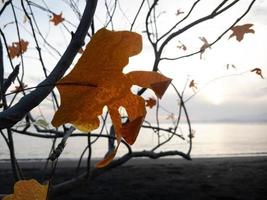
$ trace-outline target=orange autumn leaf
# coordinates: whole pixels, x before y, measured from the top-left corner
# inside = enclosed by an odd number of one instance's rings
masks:
[[[64,21],[64,18],[62,16],[62,12],[58,15],[53,13],[53,15],[52,19],[49,20],[52,22],[53,22],[55,26],[59,24]]]
[[[13,42],[11,46],[8,46],[8,51],[11,59],[16,58],[14,57],[18,57],[22,54],[27,51],[28,46],[29,42],[28,41],[24,41],[22,38],[19,42]]]
[[[156,99],[152,97],[151,97],[147,100],[145,100],[146,104],[147,107],[152,108],[156,105]]]
[[[107,155],[106,156],[105,158],[96,164],[96,166],[97,168],[101,168],[107,166],[114,158],[116,154],[117,150],[117,147],[116,150],[112,151]]]
[[[161,98],[165,92],[169,85],[172,79],[166,77],[161,74],[156,72],[144,71],[133,71],[126,74],[125,74],[127,78],[128,78],[136,85],[140,86],[144,88],[149,88],[153,90],[158,98]]]
[[[251,72],[255,72],[258,76],[259,75],[263,80],[264,78],[262,74],[262,70],[259,68],[255,68],[251,70]]]
[[[229,39],[235,36],[236,36],[236,39],[240,42],[242,39],[243,41],[244,35],[244,34],[249,33],[254,33],[256,32],[252,29],[250,28],[254,25],[252,24],[245,24],[243,25],[235,26],[230,29],[234,32],[229,36]]]
[[[32,180],[21,180],[15,183],[14,188],[14,194],[8,195],[3,198],[3,200],[46,200],[47,196],[48,189],[48,185],[43,185],[39,183],[34,179],[30,179]]]
[[[122,137],[128,144],[133,144],[137,136],[142,123],[146,115],[145,102],[143,98],[132,93],[130,89],[134,85],[152,89],[160,99],[163,94],[172,80],[156,72],[135,71],[127,74],[122,73],[123,68],[127,65],[130,57],[140,53],[142,46],[142,39],[140,35],[136,33],[125,31],[120,31],[116,32],[107,30],[103,28],[98,31],[91,39],[75,67],[70,73],[57,83],[57,87],[61,97],[61,105],[59,109],[52,120],[52,124],[57,127],[65,123],[71,123],[77,128],[82,131],[87,132],[92,130],[98,128],[99,124],[98,116],[102,114],[103,107],[107,106],[112,121],[114,126],[118,144],[114,151],[109,154],[106,158],[96,166],[102,167],[108,164],[114,158]],[[127,113],[129,121],[125,124],[122,124],[119,108],[124,107]]]

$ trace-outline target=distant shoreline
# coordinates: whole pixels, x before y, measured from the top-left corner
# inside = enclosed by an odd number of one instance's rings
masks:
[[[267,160],[267,153],[265,154],[259,154],[252,156],[237,156],[215,157],[198,157],[194,158],[193,157],[191,161],[189,161],[180,157],[174,158],[165,158],[167,157],[155,159],[143,158],[133,158],[123,164],[124,165],[140,165],[147,164],[145,165],[156,164],[154,165],[163,164],[178,164],[193,163],[212,162],[225,161],[229,162],[236,161],[248,161]],[[30,168],[38,169],[44,166],[46,159],[18,159],[18,162],[22,168],[27,169],[32,169]],[[72,168],[77,166],[78,159],[72,158],[61,158],[63,159],[59,159],[57,167],[60,168]],[[8,159],[3,159],[5,160],[0,160],[0,169],[11,169],[10,162]],[[93,158],[91,161],[92,165],[93,165],[99,161],[101,159]],[[86,166],[86,161],[84,158],[80,166],[82,167]]]

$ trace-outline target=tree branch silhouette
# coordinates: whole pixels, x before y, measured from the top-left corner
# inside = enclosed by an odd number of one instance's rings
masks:
[[[42,100],[53,90],[55,84],[64,74],[71,64],[74,58],[83,44],[84,43],[84,39],[91,24],[94,14],[97,3],[97,0],[90,0],[92,1],[87,1],[83,16],[78,27],[76,31],[73,35],[71,40],[65,52],[53,70],[44,81],[39,84],[40,86],[45,85],[52,85],[49,87],[40,87],[33,91],[29,94],[22,97],[18,103],[10,108],[0,113],[0,129],[7,128],[11,127],[23,118],[30,110],[39,105]]]

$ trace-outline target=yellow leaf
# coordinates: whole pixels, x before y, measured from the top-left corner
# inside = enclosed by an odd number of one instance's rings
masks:
[[[3,200],[46,200],[48,189],[48,185],[42,185],[38,183],[35,179],[30,179],[32,180],[21,180],[15,183],[14,188],[14,194],[9,195],[4,197]]]
[[[57,127],[65,123],[71,123],[80,130],[86,132],[98,128],[99,124],[98,116],[102,114],[103,107],[107,105],[115,130],[116,136],[118,141],[118,145],[114,152],[110,153],[98,166],[104,166],[110,162],[115,155],[122,136],[129,144],[134,143],[146,114],[144,99],[131,93],[131,89],[132,85],[139,85],[139,86],[153,89],[158,96],[162,96],[172,80],[156,72],[145,72],[139,71],[126,74],[121,73],[123,69],[128,63],[129,57],[140,53],[142,46],[142,39],[140,35],[136,33],[125,31],[110,31],[103,28],[98,31],[93,37],[85,49],[81,57],[74,68],[70,73],[57,83],[57,87],[61,97],[61,105],[59,109],[52,120],[52,124]],[[123,106],[127,112],[129,120],[128,124],[122,125],[121,118],[118,109]],[[134,128],[130,132],[128,127]]]

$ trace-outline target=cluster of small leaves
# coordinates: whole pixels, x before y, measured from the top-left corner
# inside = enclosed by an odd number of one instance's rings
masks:
[[[8,46],[8,52],[10,56],[11,59],[13,59],[13,58],[21,56],[23,53],[27,51],[28,46],[29,42],[28,41],[24,41],[22,38],[21,40],[17,42],[13,42],[11,46]]]

